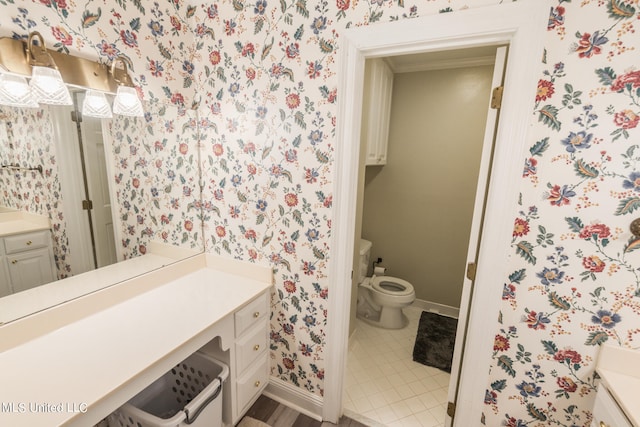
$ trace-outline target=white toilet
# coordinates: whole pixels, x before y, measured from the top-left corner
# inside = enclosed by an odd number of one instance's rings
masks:
[[[415,290],[409,282],[398,278],[387,276],[378,276],[366,277],[372,244],[369,240],[360,239],[360,266],[356,316],[360,319],[377,327],[388,329],[400,329],[407,325],[408,320],[401,310],[415,301]]]

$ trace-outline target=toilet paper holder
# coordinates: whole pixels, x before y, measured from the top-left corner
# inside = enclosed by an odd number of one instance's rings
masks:
[[[373,271],[374,276],[381,276],[385,275],[386,271],[386,267],[383,267],[379,265],[382,261],[382,258],[378,257],[377,260],[372,263]]]

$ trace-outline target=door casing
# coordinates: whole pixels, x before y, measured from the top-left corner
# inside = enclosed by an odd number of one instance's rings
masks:
[[[486,201],[486,207],[474,289],[463,292],[461,311],[468,311],[468,328],[466,336],[466,353],[475,355],[473,359],[463,357],[457,402],[458,410],[454,422],[456,426],[476,425],[480,420],[491,361],[492,339],[482,332],[495,329],[501,302],[501,287],[494,284],[503,282],[507,274],[505,262],[509,254],[513,219],[519,187],[536,88],[542,65],[544,39],[550,6],[549,0],[521,0],[513,3],[482,7],[349,29],[341,37],[339,71],[337,140],[335,156],[334,199],[329,280],[331,284],[329,295],[325,355],[325,382],[322,415],[323,420],[336,423],[341,415],[348,342],[348,332],[355,221],[360,132],[363,90],[364,61],[370,58],[493,45],[509,45],[509,56],[505,73],[504,94],[496,138],[493,166]]]

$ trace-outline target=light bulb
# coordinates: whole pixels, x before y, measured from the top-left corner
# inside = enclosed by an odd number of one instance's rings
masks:
[[[24,107],[35,108],[39,106],[32,95],[29,85],[24,77],[2,73],[0,76],[0,104],[15,107]]]
[[[32,66],[32,77],[30,85],[35,100],[40,103],[56,105],[72,105],[72,100],[69,91],[58,70],[48,67]]]
[[[113,109],[113,113],[115,114],[138,117],[143,117],[144,115],[142,104],[138,97],[137,92],[134,88],[126,86],[119,86],[114,100]]]
[[[101,118],[112,118],[112,112],[106,97],[104,93],[102,92],[92,90],[88,90],[85,95],[82,108],[82,114],[86,116]]]

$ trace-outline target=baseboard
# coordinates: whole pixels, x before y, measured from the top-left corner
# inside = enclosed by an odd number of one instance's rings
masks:
[[[316,395],[277,378],[271,377],[267,386],[263,393],[266,396],[274,400],[299,412],[319,421],[322,421],[323,398]]]
[[[421,310],[437,313],[445,316],[454,318],[458,319],[459,315],[459,308],[454,307],[442,304],[432,302],[424,300],[416,299],[411,306],[423,309]]]

